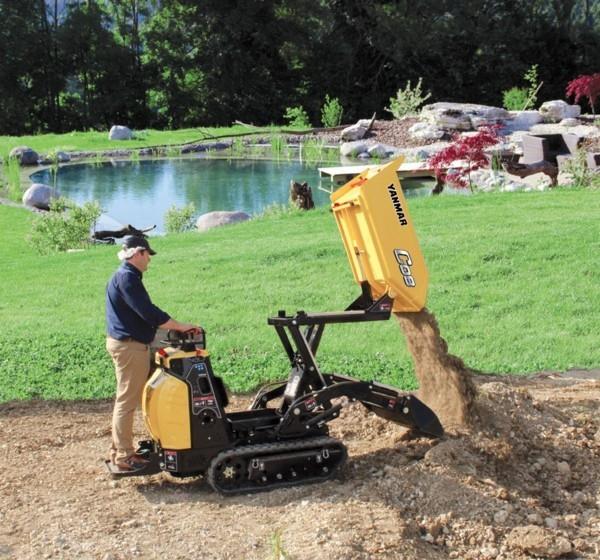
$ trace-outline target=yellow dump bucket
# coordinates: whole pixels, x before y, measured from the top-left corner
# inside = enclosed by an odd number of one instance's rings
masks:
[[[343,240],[356,282],[369,282],[374,299],[387,294],[394,299],[393,311],[399,312],[420,311],[425,305],[428,281],[428,274],[396,171],[404,158],[399,158],[385,165],[368,169],[331,194],[332,209]]]

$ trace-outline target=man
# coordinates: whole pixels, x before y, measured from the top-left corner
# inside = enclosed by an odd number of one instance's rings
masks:
[[[117,385],[112,424],[112,443],[110,453],[111,460],[117,470],[127,472],[143,468],[147,462],[135,452],[133,441],[133,424],[135,410],[140,403],[144,386],[150,373],[150,344],[154,338],[158,327],[185,332],[199,330],[196,325],[178,322],[152,303],[142,281],[142,275],[147,269],[152,255],[157,254],[151,249],[147,239],[141,236],[129,236],[124,239],[122,250],[117,254],[122,264],[109,281],[106,292],[107,349],[114,363]]]

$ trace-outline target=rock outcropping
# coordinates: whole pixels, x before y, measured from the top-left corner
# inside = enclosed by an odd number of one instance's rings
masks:
[[[242,222],[250,219],[250,215],[241,211],[213,211],[199,216],[196,222],[196,227],[198,231],[205,231],[217,227]]]
[[[50,186],[38,183],[34,183],[24,192],[22,199],[23,204],[28,207],[43,210],[49,210],[49,207],[51,200],[59,196],[58,192]]]
[[[448,130],[461,130],[465,131],[474,130],[481,126],[489,125],[500,124],[510,117],[510,113],[503,108],[467,103],[440,102],[424,106],[421,112],[421,116],[430,123],[441,129]]]
[[[38,163],[39,155],[31,148],[27,146],[19,146],[12,149],[9,154],[9,158],[16,158],[21,165],[37,165]]]
[[[117,125],[113,125],[109,132],[109,140],[129,140],[133,138],[133,131],[125,126]]]

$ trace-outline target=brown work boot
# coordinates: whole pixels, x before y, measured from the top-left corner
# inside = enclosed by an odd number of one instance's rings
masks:
[[[150,462],[139,455],[133,454],[126,459],[119,461],[113,461],[114,464],[119,471],[123,472],[127,472],[139,470],[143,469]]]

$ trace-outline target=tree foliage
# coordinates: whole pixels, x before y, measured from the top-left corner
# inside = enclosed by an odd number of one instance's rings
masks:
[[[488,160],[485,149],[498,143],[497,129],[494,125],[480,128],[476,134],[468,136],[455,135],[452,144],[430,157],[428,161],[434,171],[437,178],[445,182],[449,182],[458,187],[464,188],[468,187],[472,189],[471,174],[475,170],[488,166]]]
[[[575,75],[596,73],[600,48],[600,0],[463,0],[223,0],[0,0],[0,133],[8,134],[108,127],[116,123],[139,128],[230,124],[235,119],[258,124],[280,122],[287,107],[304,106],[311,122],[320,121],[324,93],[341,102],[347,122],[382,111],[401,84],[422,79],[434,100],[471,101],[500,105],[503,92],[513,86],[534,63],[538,65],[545,100],[563,97],[565,85]]]
[[[592,110],[592,113],[595,114],[595,104],[597,99],[600,95],[600,73],[596,73],[591,75],[582,75],[577,78],[570,81],[567,86],[566,91],[567,97],[574,97],[575,103],[579,102],[581,98],[586,98]]]

